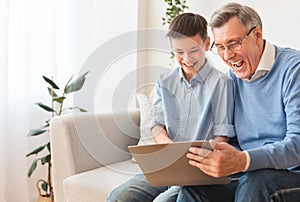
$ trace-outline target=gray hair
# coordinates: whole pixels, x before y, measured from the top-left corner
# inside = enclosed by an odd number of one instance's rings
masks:
[[[229,3],[227,4],[226,4],[222,7],[214,12],[211,17],[209,25],[213,28],[218,28],[222,26],[227,22],[233,17],[237,17],[241,23],[245,28],[250,29],[255,26],[260,26],[262,29],[262,22],[260,17],[256,11],[248,6],[237,3]]]

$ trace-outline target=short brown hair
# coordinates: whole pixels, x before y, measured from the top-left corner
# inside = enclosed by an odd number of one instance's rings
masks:
[[[205,18],[198,14],[190,13],[182,13],[184,14],[177,15],[171,22],[169,28],[169,30],[166,36],[171,38],[176,38],[191,37],[197,35],[195,34],[199,34],[203,41],[205,41],[207,37],[207,24],[208,24]]]

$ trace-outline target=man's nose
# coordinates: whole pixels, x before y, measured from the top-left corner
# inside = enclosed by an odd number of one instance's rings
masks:
[[[223,55],[224,60],[227,60],[231,59],[234,55],[234,51],[231,51],[229,48],[225,47]]]

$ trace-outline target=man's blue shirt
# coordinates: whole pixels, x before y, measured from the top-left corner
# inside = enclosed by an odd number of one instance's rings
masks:
[[[292,49],[286,48],[275,47],[275,61],[269,73],[262,77],[252,82],[246,82],[236,77],[231,69],[230,74],[233,79],[236,85],[235,108],[234,114],[236,134],[240,147],[249,153],[250,157],[250,164],[249,171],[264,168],[268,168],[283,169],[300,164],[300,71],[300,52]]]

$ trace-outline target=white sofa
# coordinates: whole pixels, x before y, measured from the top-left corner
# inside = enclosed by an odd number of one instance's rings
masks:
[[[132,110],[127,112],[87,113],[82,113],[65,115],[53,118],[50,124],[50,134],[53,175],[53,179],[55,202],[94,202],[105,201],[111,190],[138,172],[141,172],[137,164],[132,162],[130,153],[128,153],[127,146],[137,144],[140,134],[139,124],[140,124],[140,110]]]
[[[137,144],[140,137],[140,131],[139,127],[140,121],[140,113],[145,111],[133,110],[128,112],[108,113],[87,113],[63,115],[52,119],[50,125],[50,135],[53,172],[53,179],[55,202],[100,202],[105,201],[111,190],[128,179],[136,173],[141,172],[137,164],[131,161],[132,156],[128,153],[127,146]],[[271,202],[292,201],[297,201],[300,197],[300,188],[295,188],[276,191],[271,197]]]

